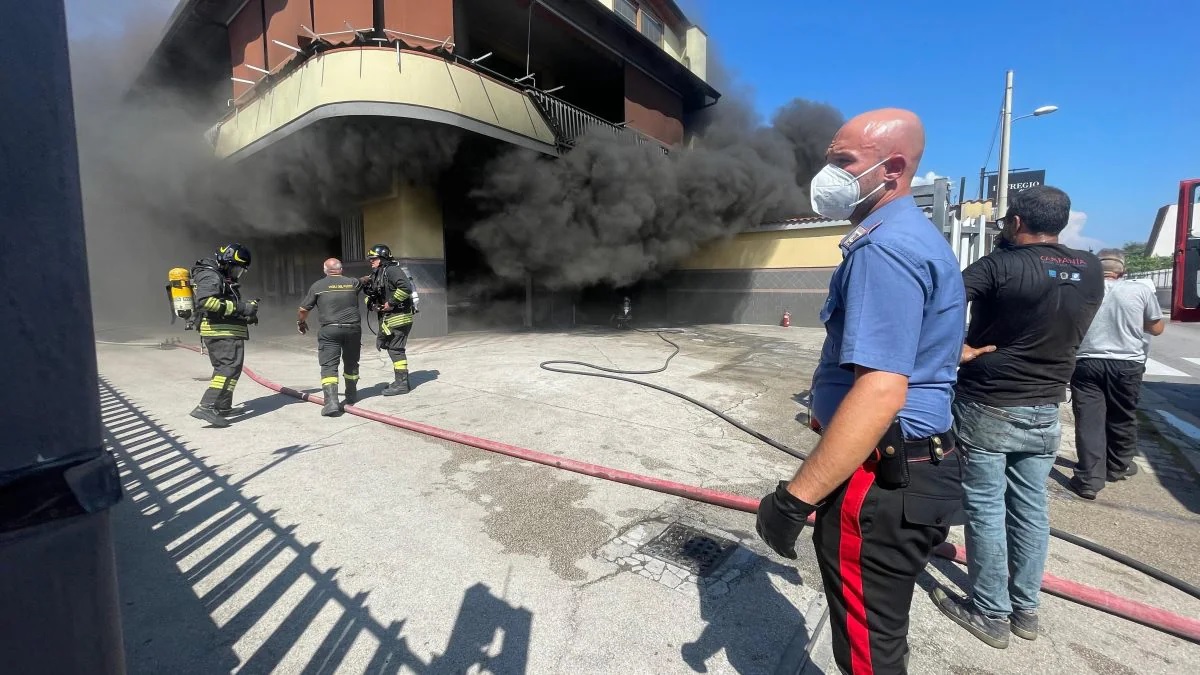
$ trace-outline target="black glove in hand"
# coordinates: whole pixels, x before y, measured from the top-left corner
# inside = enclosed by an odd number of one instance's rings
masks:
[[[787,491],[787,481],[780,481],[775,491],[765,496],[760,502],[757,515],[756,530],[761,539],[774,551],[785,558],[797,559],[795,544],[806,523],[807,517],[815,511],[816,507],[801,500]]]
[[[239,302],[237,305],[237,310],[243,317],[248,319],[256,317],[258,312],[258,304],[256,300],[251,302]]]
[[[297,321],[297,329],[300,334],[303,335],[307,334],[308,330],[308,324],[304,321]]]

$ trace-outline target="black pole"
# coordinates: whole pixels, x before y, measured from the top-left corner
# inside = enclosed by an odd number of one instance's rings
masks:
[[[0,449],[0,670],[16,673],[120,673],[125,671],[109,507],[121,498],[121,489],[115,463],[103,444],[64,7],[63,2],[0,2],[0,25],[5,26],[5,39],[0,42],[0,130],[0,280],[3,293],[0,344],[4,345],[6,386],[0,388],[4,433]]]
[[[530,0],[527,16],[527,38],[526,61],[526,70],[525,74],[527,77],[530,73],[531,65],[531,41],[532,19],[532,11],[534,3],[534,0]]]
[[[984,195],[985,175],[986,167],[981,167],[980,171],[979,186],[979,195],[978,197],[979,201],[983,201]]]

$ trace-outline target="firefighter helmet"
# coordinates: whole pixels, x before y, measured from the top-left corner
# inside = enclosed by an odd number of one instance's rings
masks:
[[[382,244],[378,244],[373,246],[368,250],[367,255],[368,259],[377,258],[388,260],[392,259],[392,254],[389,246]]]
[[[222,246],[218,249],[215,256],[217,261],[224,266],[238,266],[247,269],[251,266],[251,253],[248,248],[238,243],[231,243]]]

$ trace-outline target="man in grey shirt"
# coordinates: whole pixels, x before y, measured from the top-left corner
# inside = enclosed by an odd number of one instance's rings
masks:
[[[1078,460],[1069,487],[1080,497],[1092,500],[1107,482],[1122,480],[1138,472],[1132,458],[1136,453],[1137,429],[1136,409],[1146,362],[1149,335],[1159,336],[1164,330],[1163,314],[1154,291],[1139,281],[1125,279],[1125,255],[1118,249],[1103,249],[1099,253],[1104,272],[1106,290],[1104,300],[1078,350],[1076,364],[1071,383]]]
[[[298,312],[297,329],[302,335],[308,332],[307,318],[310,311],[317,308],[321,327],[318,334],[318,357],[321,369],[321,382],[324,399],[323,416],[338,416],[343,412],[338,403],[338,368],[339,360],[343,363],[346,388],[345,403],[350,404],[356,403],[361,344],[360,301],[362,286],[360,280],[343,276],[343,266],[340,260],[331,257],[323,263],[324,278],[314,283],[301,303]]]

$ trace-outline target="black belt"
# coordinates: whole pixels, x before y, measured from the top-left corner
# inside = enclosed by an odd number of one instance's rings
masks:
[[[926,462],[939,462],[946,456],[955,452],[956,448],[952,435],[949,431],[932,436],[914,440],[905,440],[905,448],[909,463]]]
[[[948,431],[919,439],[905,439],[904,446],[909,463],[926,462],[939,462],[946,456],[955,452],[956,448],[952,433]],[[877,459],[884,454],[889,454],[887,446],[876,448],[874,453],[868,461]],[[819,435],[823,435],[823,429],[817,421],[810,417],[810,428]]]

